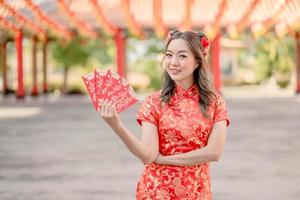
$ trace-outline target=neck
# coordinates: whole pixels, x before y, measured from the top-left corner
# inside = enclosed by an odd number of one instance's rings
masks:
[[[188,90],[194,83],[195,82],[181,82],[175,81],[175,84],[184,89],[184,90]]]

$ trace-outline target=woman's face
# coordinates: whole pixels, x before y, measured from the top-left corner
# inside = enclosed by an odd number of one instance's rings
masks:
[[[193,71],[196,69],[197,65],[195,58],[195,57],[188,47],[184,39],[173,39],[169,44],[166,53],[165,57],[163,61],[163,65],[167,72],[171,78],[175,83],[192,84],[193,82]]]

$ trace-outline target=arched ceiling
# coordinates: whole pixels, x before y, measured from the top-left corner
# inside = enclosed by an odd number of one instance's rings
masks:
[[[6,32],[13,33],[18,29],[23,29],[32,34],[37,35],[42,38],[49,34],[58,37],[67,39],[74,35],[74,31],[86,37],[93,38],[100,37],[101,31],[105,32],[109,35],[114,35],[119,29],[127,29],[134,35],[138,37],[145,37],[148,30],[152,30],[160,37],[165,37],[169,29],[194,30],[204,30],[212,39],[220,29],[227,31],[231,37],[236,36],[244,30],[249,29],[256,35],[260,35],[270,30],[274,30],[281,35],[288,33],[292,34],[296,31],[299,31],[300,23],[300,0],[188,0],[88,0],[84,1],[80,0],[0,0],[0,35]]]

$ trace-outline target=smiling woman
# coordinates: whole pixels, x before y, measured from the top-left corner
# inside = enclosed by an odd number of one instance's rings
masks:
[[[150,123],[157,127],[157,133],[147,133],[153,137],[158,138],[158,144],[153,144],[159,146],[158,155],[154,160],[146,165],[138,185],[137,192],[137,199],[169,199],[212,200],[210,185],[209,162],[218,161],[222,153],[225,142],[226,134],[226,128],[229,124],[225,102],[221,96],[215,92],[210,82],[209,75],[208,66],[205,58],[208,42],[207,38],[203,33],[185,32],[174,31],[170,36],[166,46],[166,53],[163,59],[163,63],[165,71],[163,85],[161,92],[149,96],[144,102],[138,114],[137,120],[143,127]],[[152,151],[156,151],[156,147],[152,147]]]
[[[15,118],[22,118],[31,117],[40,113],[41,113],[41,109],[37,107],[18,108],[1,108],[0,106],[0,119]]]

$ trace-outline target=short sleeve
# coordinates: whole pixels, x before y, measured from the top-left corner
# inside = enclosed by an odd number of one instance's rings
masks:
[[[158,96],[153,94],[145,98],[140,107],[136,119],[139,125],[142,125],[142,121],[150,122],[151,123],[157,126],[158,124],[159,116],[158,111],[159,97],[156,97]]]
[[[215,123],[219,121],[226,120],[227,126],[229,126],[230,122],[228,115],[227,107],[226,103],[224,99],[220,94],[216,94],[215,110],[213,119],[214,123]]]

